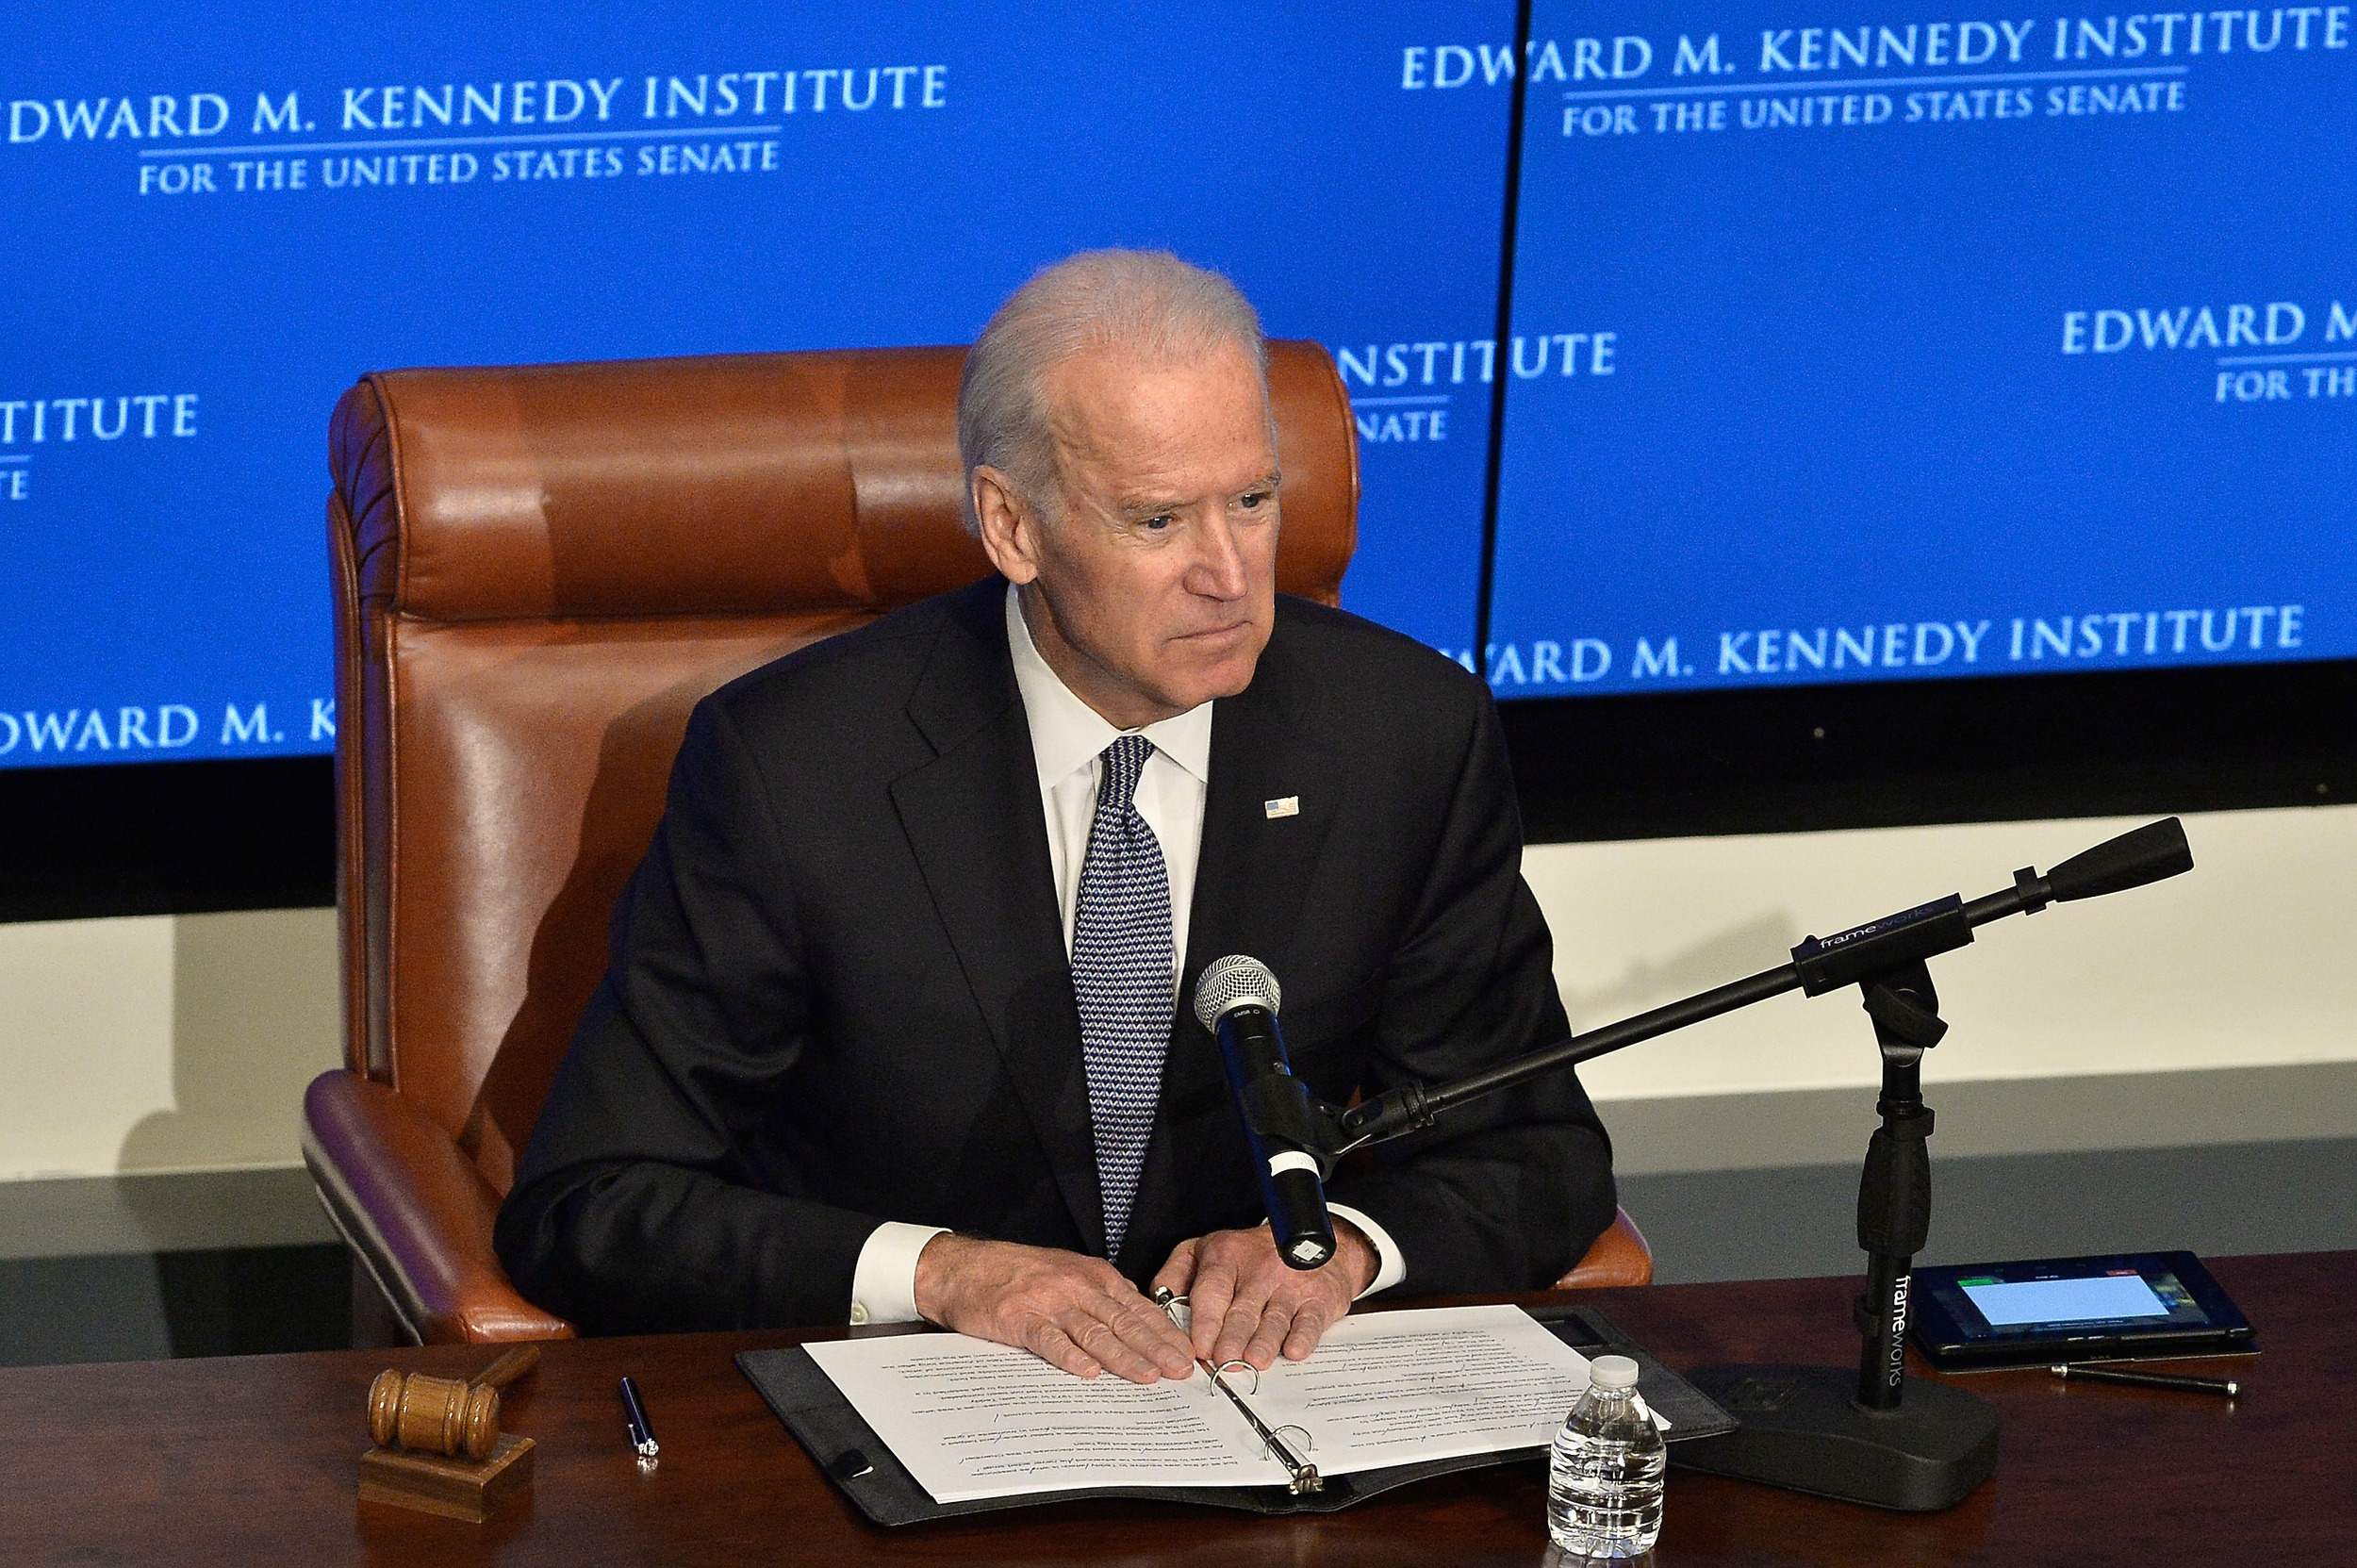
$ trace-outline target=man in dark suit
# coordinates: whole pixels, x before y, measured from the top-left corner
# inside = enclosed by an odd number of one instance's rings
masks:
[[[1572,1074],[1474,1104],[1329,1183],[1339,1249],[1322,1269],[1290,1270],[1277,1257],[1214,1043],[1182,1004],[1210,960],[1246,952],[1277,972],[1294,1071],[1330,1100],[1476,1071],[1566,1033],[1544,922],[1519,874],[1520,831],[1494,709],[1479,680],[1404,636],[1273,591],[1281,490],[1257,321],[1231,285],[1165,256],[1093,252],[1043,273],[1004,306],[969,357],[959,409],[973,525],[1001,575],[780,660],[700,703],[675,766],[666,816],[615,916],[612,964],[553,1087],[497,1228],[500,1255],[528,1296],[592,1329],[620,1330],[924,1318],[1030,1349],[1082,1376],[1186,1377],[1194,1359],[1301,1357],[1367,1290],[1504,1291],[1548,1284],[1613,1217],[1608,1145]],[[1140,1294],[1149,1279],[1194,1296],[1192,1344]]]

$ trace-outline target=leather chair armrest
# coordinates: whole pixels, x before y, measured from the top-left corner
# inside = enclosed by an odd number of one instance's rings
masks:
[[[315,1079],[305,1096],[304,1156],[330,1216],[411,1333],[422,1344],[491,1343],[574,1337],[572,1325],[523,1300],[504,1274],[491,1245],[499,1197],[442,1129],[390,1088],[340,1068]]]
[[[1616,1211],[1615,1222],[1601,1234],[1582,1260],[1557,1282],[1558,1289],[1580,1289],[1647,1285],[1653,1279],[1653,1261],[1648,1244],[1624,1209]]]

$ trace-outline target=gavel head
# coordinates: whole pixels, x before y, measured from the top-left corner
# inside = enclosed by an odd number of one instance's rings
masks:
[[[489,1458],[498,1441],[500,1398],[498,1390],[459,1380],[386,1370],[373,1380],[368,1396],[369,1434],[378,1445],[480,1461]]]

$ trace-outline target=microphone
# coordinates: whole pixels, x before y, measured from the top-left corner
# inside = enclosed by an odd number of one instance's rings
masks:
[[[1277,1018],[1281,992],[1268,966],[1248,956],[1231,955],[1213,962],[1201,974],[1193,999],[1195,1016],[1217,1038],[1225,1069],[1246,1133],[1278,1254],[1289,1266],[1304,1271],[1320,1267],[1334,1256],[1336,1243],[1322,1184],[1323,1170],[1308,1141],[1312,1118],[1307,1088],[1293,1077]]]

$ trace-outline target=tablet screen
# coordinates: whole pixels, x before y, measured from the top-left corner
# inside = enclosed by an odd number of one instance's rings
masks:
[[[2099,1278],[2050,1279],[2010,1282],[1991,1278],[1959,1279],[1958,1288],[1991,1327],[2088,1325],[2167,1318],[2171,1309],[2151,1284],[2134,1271],[2120,1271]],[[2173,1277],[2164,1275],[2161,1279],[2174,1286]]]
[[[1926,1268],[1914,1272],[1921,1309],[1914,1325],[1920,1345],[1959,1354],[1973,1346],[2007,1356],[2049,1345],[2175,1341],[2207,1332],[2247,1336],[2249,1328],[2191,1253],[2177,1252],[2044,1260]]]

